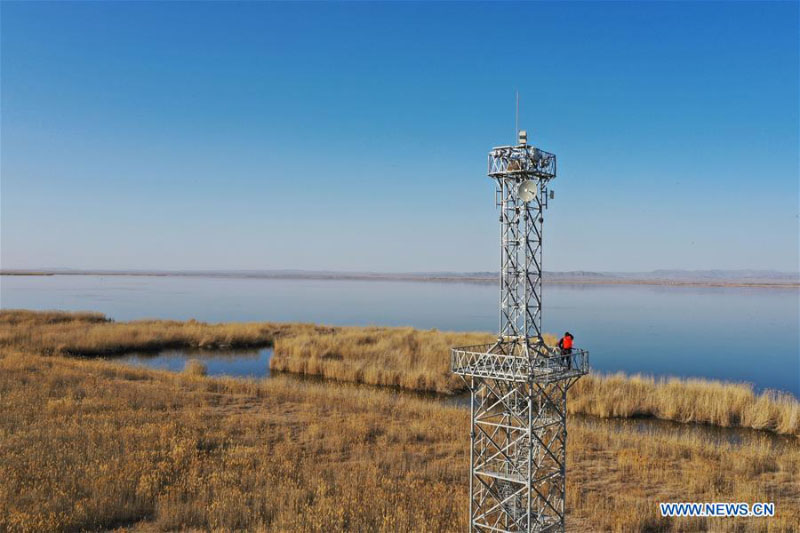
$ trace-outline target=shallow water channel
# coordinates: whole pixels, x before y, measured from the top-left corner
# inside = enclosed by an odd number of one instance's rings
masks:
[[[167,350],[156,353],[133,353],[105,358],[111,361],[163,370],[182,372],[188,360],[196,360],[204,364],[207,370],[207,375],[219,377],[223,376],[243,378],[271,378],[269,363],[273,353],[272,347],[247,350],[201,350],[189,349]],[[599,427],[611,427],[619,431],[632,430],[645,435],[666,435],[703,438],[717,444],[741,445],[746,444],[767,444],[778,448],[786,445],[797,446],[797,441],[791,437],[776,435],[770,432],[743,428],[728,428],[699,424],[687,424],[650,418],[617,418],[607,419],[585,415],[571,415],[588,425]],[[469,407],[469,393],[452,396],[424,393],[367,385],[349,384],[354,387],[367,387],[390,391],[395,394],[413,396],[465,408]],[[320,378],[281,373],[282,378],[304,381],[319,381]]]
[[[106,359],[133,365],[178,372],[184,370],[187,360],[197,360],[206,366],[208,376],[225,376],[247,378],[262,378],[270,376],[269,363],[273,353],[272,347],[259,349],[222,351],[218,350],[166,350],[155,353],[149,353],[135,352]]]

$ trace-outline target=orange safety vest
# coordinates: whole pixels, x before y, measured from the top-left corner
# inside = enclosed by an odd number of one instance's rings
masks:
[[[572,337],[568,336],[566,336],[562,338],[562,348],[567,349],[571,349],[573,345],[573,341]]]

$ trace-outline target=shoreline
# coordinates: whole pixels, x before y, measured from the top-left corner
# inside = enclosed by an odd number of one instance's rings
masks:
[[[388,281],[452,283],[497,284],[497,276],[446,275],[426,274],[392,274],[289,272],[239,273],[213,272],[110,271],[99,270],[73,271],[23,270],[0,270],[0,276],[32,277],[65,276],[107,276],[130,277],[165,277],[188,278],[231,279],[313,280],[318,281]],[[671,287],[799,289],[800,281],[724,280],[660,279],[656,278],[648,279],[621,278],[607,279],[592,277],[568,279],[549,279],[545,276],[543,282],[547,285],[579,285],[602,286],[629,285]]]

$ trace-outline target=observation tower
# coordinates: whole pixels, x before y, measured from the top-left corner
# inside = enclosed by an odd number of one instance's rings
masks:
[[[473,532],[546,532],[565,531],[566,426],[567,389],[588,371],[588,352],[575,347],[568,355],[544,342],[541,329],[542,307],[542,243],[543,213],[553,195],[547,186],[556,175],[556,156],[527,144],[526,131],[520,131],[517,145],[492,148],[488,157],[488,176],[496,182],[495,202],[500,211],[500,291],[499,336],[493,344],[453,348],[451,354],[451,370],[465,380],[471,392],[471,422],[469,530]]]

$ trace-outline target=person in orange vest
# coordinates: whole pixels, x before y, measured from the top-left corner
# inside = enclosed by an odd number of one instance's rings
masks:
[[[569,368],[571,368],[571,358],[570,356],[572,352],[573,343],[574,339],[573,335],[569,332],[565,332],[564,336],[558,341],[558,346],[560,350],[562,356],[562,360],[563,364]]]

